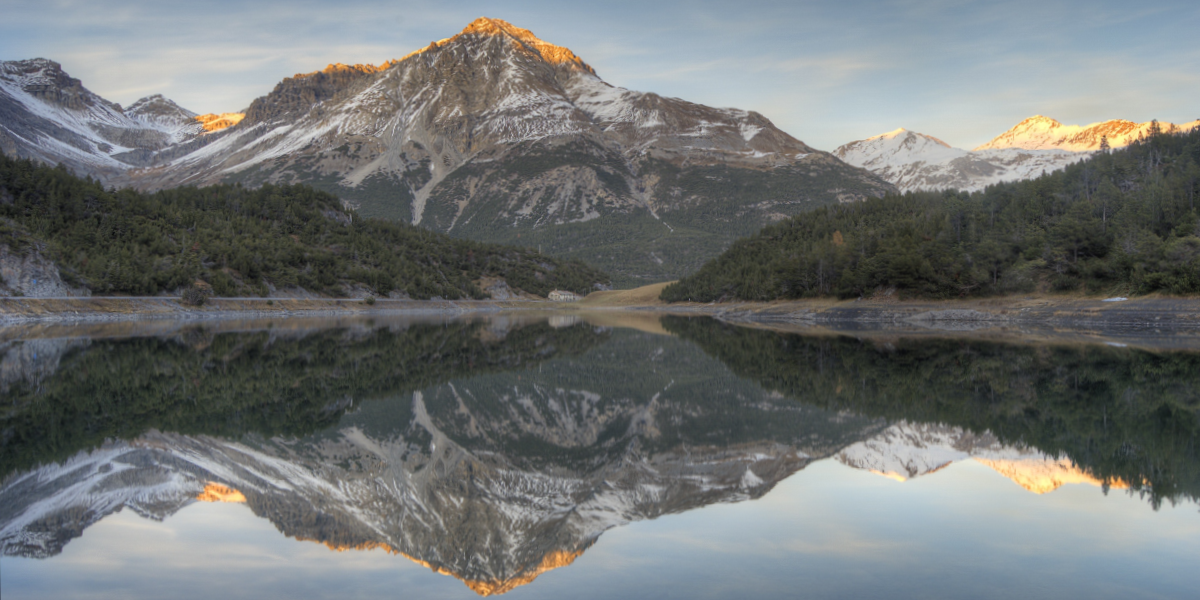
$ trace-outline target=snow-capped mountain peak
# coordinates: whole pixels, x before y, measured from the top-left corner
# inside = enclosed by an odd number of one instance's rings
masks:
[[[594,70],[570,50],[544,41],[538,38],[529,30],[517,27],[503,20],[480,17],[463,29],[459,36],[472,34],[480,35],[504,36],[514,40],[529,50],[535,52],[542,60],[555,65],[566,65],[571,68],[595,74]]]
[[[160,94],[155,94],[138,100],[123,111],[126,116],[142,124],[148,128],[164,132],[171,136],[171,143],[178,143],[205,132],[205,128],[197,119],[197,114],[180,106],[173,101]]]
[[[992,469],[1029,491],[1039,495],[1051,492],[1066,484],[1084,484],[1122,489],[1129,485],[1120,479],[1099,479],[1082,469],[1067,458],[1049,456],[1035,449],[1004,445],[990,432],[978,434],[953,426],[911,423],[901,421],[872,438],[849,446],[836,455],[836,460],[852,468],[864,470],[900,482],[936,472],[955,463],[971,459]]]
[[[904,165],[915,162],[939,162],[956,158],[965,155],[965,151],[953,148],[938,138],[900,128],[893,131],[843,145],[834,151],[835,156],[850,164],[873,170]]]
[[[1200,125],[1200,120],[1180,125],[1163,122],[1150,122],[1140,123],[1119,119],[1104,121],[1084,126],[1065,125],[1054,119],[1039,114],[1022,121],[1001,135],[974,150],[985,150],[1015,148],[1030,150],[1064,150],[1074,152],[1086,152],[1100,150],[1102,138],[1113,148],[1123,147],[1150,134],[1156,125],[1161,131],[1189,131]]]

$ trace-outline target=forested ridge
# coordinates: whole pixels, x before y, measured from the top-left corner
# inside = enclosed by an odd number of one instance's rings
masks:
[[[336,297],[361,287],[383,297],[396,290],[412,298],[486,298],[475,282],[483,276],[503,278],[512,287],[543,296],[555,288],[587,294],[596,283],[608,284],[609,276],[580,262],[552,259],[533,250],[455,239],[413,226],[377,219],[365,219],[343,206],[337,197],[304,185],[266,185],[252,190],[238,185],[176,188],[148,194],[129,189],[106,189],[94,180],[75,177],[64,168],[53,168],[0,155],[0,242],[19,252],[38,242],[46,244],[68,283],[82,285],[99,294],[151,295],[174,292],[203,280],[220,296],[267,295],[271,289],[299,288]]]
[[[759,234],[735,242],[728,251],[664,290],[662,297],[668,301],[768,300],[828,296],[855,298],[894,288],[906,297],[944,298],[1033,292],[1075,292],[1130,295],[1151,293],[1200,294],[1200,133],[1158,132],[1121,150],[1099,153],[1067,168],[1032,180],[994,185],[981,192],[912,192],[863,202],[824,207],[764,228]]]
[[[17,470],[62,460],[114,438],[133,439],[149,430],[239,438],[246,434],[293,437],[308,435],[336,424],[341,416],[373,400],[395,397],[467,375],[526,369],[557,357],[576,356],[609,338],[609,334],[583,325],[555,329],[544,322],[512,329],[502,340],[487,339],[482,323],[458,323],[420,324],[400,330],[381,328],[368,331],[333,329],[297,336],[269,331],[212,334],[199,327],[171,339],[137,338],[91,341],[66,352],[52,376],[0,379],[0,468],[0,480]],[[0,360],[24,342],[0,346]]]
[[[668,331],[697,344],[737,374],[801,402],[835,412],[918,423],[955,425],[977,433],[992,432],[1002,443],[1033,447],[1051,456],[1067,457],[1099,480],[1127,484],[1131,489],[1145,494],[1155,507],[1167,501],[1200,500],[1200,455],[1196,441],[1200,433],[1200,354],[1189,352],[1155,352],[1113,347],[1013,345],[993,342],[901,338],[884,343],[844,336],[809,336],[750,329],[703,319],[668,317],[662,323]]]

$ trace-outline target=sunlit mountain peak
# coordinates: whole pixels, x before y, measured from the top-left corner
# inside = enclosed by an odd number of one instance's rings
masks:
[[[546,62],[556,66],[567,65],[572,68],[594,74],[595,70],[567,48],[548,43],[538,38],[529,30],[517,27],[503,20],[480,17],[468,25],[457,35],[434,42],[425,47],[412,52],[389,64],[401,62],[410,58],[454,43],[469,37],[492,36],[506,37],[512,40],[514,49],[538,56]]]
[[[992,459],[981,457],[974,457],[976,461],[991,468],[1029,491],[1039,495],[1054,491],[1065,484],[1087,484],[1101,487],[1106,483],[1085,472],[1068,459],[1056,459],[1048,457],[1038,458],[1004,459]],[[1108,482],[1110,488],[1125,489],[1129,485],[1119,480]]]
[[[209,482],[202,492],[196,496],[197,501],[208,502],[241,503],[246,503],[246,497],[239,491],[220,484]]]
[[[210,133],[222,130],[237,124],[245,118],[245,113],[222,113],[220,114],[210,114],[200,115],[195,117],[196,121],[200,122],[205,130]]]

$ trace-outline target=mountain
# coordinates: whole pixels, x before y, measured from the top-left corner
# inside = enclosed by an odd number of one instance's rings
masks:
[[[111,183],[128,182],[127,173],[131,168],[145,165],[148,159],[175,145],[194,139],[206,131],[193,119],[196,115],[160,95],[143,98],[126,109],[95,94],[64,72],[59,63],[40,58],[29,60],[0,62],[0,151],[12,157],[32,158],[50,164],[63,164],[81,175],[90,175]]]
[[[1107,139],[1109,145],[1114,148],[1127,146],[1134,141],[1148,136],[1155,127],[1166,133],[1191,131],[1200,125],[1200,120],[1179,125],[1154,121],[1139,123],[1123,120],[1111,120],[1083,126],[1065,125],[1051,118],[1037,115],[1025,120],[989,142],[978,147],[974,150],[1017,148],[1032,150],[1046,150],[1055,149],[1076,152],[1087,152],[1100,150],[1102,139]]]
[[[991,468],[1030,492],[1042,494],[1056,490],[1063,485],[1084,483],[1100,487],[1123,489],[1129,486],[1121,481],[1102,481],[1089,474],[1068,458],[1053,457],[1035,449],[1004,445],[990,432],[977,434],[961,428],[942,424],[914,423],[901,421],[868,440],[856,443],[840,451],[835,457],[837,461],[853,468],[864,470],[898,481],[902,481],[933,473],[960,461],[973,460]]]
[[[1030,150],[1010,148],[970,151],[952,147],[937,138],[901,128],[891,132],[841,146],[834,151],[835,156],[852,165],[864,168],[893,184],[902,192],[926,190],[956,189],[968,191],[977,191],[995,183],[1032,178],[1046,172],[1051,172],[1082,159],[1081,154],[1060,150]]]
[[[152,193],[109,189],[56,168],[0,155],[0,295],[55,296],[95,293],[143,295],[177,294],[203,281],[219,296],[308,295],[401,297],[427,299],[489,298],[502,299],[522,292],[544,297],[556,289],[582,294],[608,286],[610,277],[579,262],[554,259],[530,249],[461,240],[404,223],[359,218],[334,196],[307,186],[266,185],[251,189],[226,183],[205,188],[184,187]],[[168,131],[172,126],[168,117],[156,123]]]
[[[704,105],[611,86],[571,50],[542,41],[528,31],[496,19],[480,18],[455,35],[382,65],[330,65],[326,69],[285,79],[246,110],[243,119],[219,131],[183,136],[169,145],[88,150],[101,158],[68,164],[146,189],[220,183],[306,183],[338,195],[362,214],[405,221],[463,238],[538,247],[555,256],[584,259],[615,274],[625,284],[671,279],[691,271],[735,240],[769,223],[813,207],[880,196],[894,188],[877,177],[792,138],[759,113]],[[134,121],[112,105],[113,117]],[[41,146],[56,146],[53,136],[42,138]],[[163,131],[143,128],[150,136],[165,137]],[[53,161],[57,155],[45,151],[38,158]]]
[[[848,143],[836,149],[833,154],[847,163],[871,171],[904,192],[910,191],[956,189],[966,191],[978,191],[997,183],[1029,179],[1058,170],[1079,161],[1100,149],[1102,139],[1107,139],[1111,148],[1123,147],[1149,134],[1155,124],[1113,120],[1082,127],[1063,125],[1057,121],[1039,115],[1025,120],[1005,133],[971,151],[955,148],[932,136],[900,129],[863,140]],[[1157,126],[1164,132],[1185,132],[1196,128],[1200,121],[1179,125],[1162,123]]]

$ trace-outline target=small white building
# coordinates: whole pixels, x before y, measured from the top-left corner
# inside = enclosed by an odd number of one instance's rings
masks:
[[[575,302],[583,299],[579,295],[569,291],[557,290],[553,290],[548,295],[549,300],[557,302]]]

